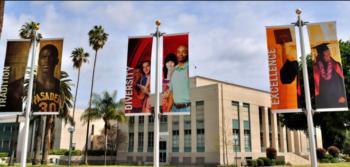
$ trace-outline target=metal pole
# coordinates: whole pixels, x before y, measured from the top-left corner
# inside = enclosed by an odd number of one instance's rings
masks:
[[[302,66],[303,74],[304,88],[305,94],[306,110],[308,127],[309,137],[310,151],[311,163],[312,167],[317,167],[317,161],[315,144],[314,131],[313,115],[312,113],[311,100],[310,96],[309,83],[308,77],[307,62],[305,52],[304,42],[303,33],[303,27],[305,23],[301,20],[301,16],[300,16],[302,12],[300,9],[297,9],[296,12],[298,16],[298,20],[296,25],[299,29],[300,43],[302,58]]]
[[[23,136],[24,141],[22,145],[21,162],[21,167],[26,167],[27,156],[28,142],[29,130],[29,126],[31,107],[32,99],[33,87],[34,69],[34,64],[36,53],[35,54],[36,48],[36,43],[37,41],[36,32],[39,28],[39,25],[37,24],[34,31],[34,36],[32,40],[32,53],[31,66],[30,75],[29,86],[27,96],[28,100],[27,101],[26,110],[24,114],[25,114],[24,131],[24,138]]]
[[[158,76],[159,69],[158,64],[159,64],[158,60],[159,52],[159,41],[161,34],[159,30],[159,27],[161,24],[160,20],[156,20],[155,25],[156,23],[156,32],[152,35],[156,37],[156,68],[155,89],[155,93],[156,95],[154,109],[154,146],[153,165],[155,167],[159,167],[159,84],[158,86],[159,80],[159,74]]]

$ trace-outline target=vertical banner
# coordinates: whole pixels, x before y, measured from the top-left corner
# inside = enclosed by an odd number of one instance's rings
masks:
[[[301,109],[298,109],[297,81],[298,67],[295,37],[295,32],[294,25],[288,25],[284,26],[266,27],[267,39],[268,54],[269,74],[270,84],[271,100],[272,112],[278,113],[301,112]]]
[[[189,45],[188,40],[188,33],[184,34],[163,35],[163,71],[162,76],[163,80],[162,89],[163,87],[162,96],[162,102],[161,100],[163,114],[169,114],[167,115],[176,114],[190,114],[190,110],[191,104],[190,100],[189,77],[188,47]]]
[[[63,39],[41,39],[40,42],[38,61],[37,74],[35,78],[34,84],[33,95],[32,109],[35,115],[45,115],[58,114],[60,107],[60,87],[61,67],[62,55],[63,43]]]
[[[129,37],[128,41],[127,74],[126,79],[126,83],[125,112],[126,116],[137,115],[151,115],[150,92],[150,88],[151,74],[150,76],[151,68],[151,60],[152,46],[153,36],[144,36],[142,37]]]
[[[313,70],[315,91],[315,105],[316,111],[322,112],[323,111],[347,111],[348,109],[347,99],[345,90],[344,79],[342,68],[340,52],[337,36],[336,29],[336,22],[323,22],[321,23],[308,24],[307,26],[311,48],[313,66]]]
[[[24,92],[24,79],[28,58],[30,48],[31,44],[29,40],[23,40],[19,41],[8,41],[7,43],[6,54],[3,72],[1,89],[0,96],[0,115],[13,115],[18,114],[22,112],[22,104]]]

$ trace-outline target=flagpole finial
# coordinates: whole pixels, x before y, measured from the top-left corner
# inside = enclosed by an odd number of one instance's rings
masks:
[[[156,25],[159,26],[161,25],[161,22],[158,18],[155,22]]]
[[[296,10],[296,14],[300,15],[302,12],[303,11],[299,8],[297,9]]]

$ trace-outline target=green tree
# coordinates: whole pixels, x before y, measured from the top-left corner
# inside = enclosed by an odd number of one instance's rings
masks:
[[[350,112],[325,112],[321,113],[315,113],[313,117],[314,119],[314,125],[321,128],[322,132],[323,147],[327,148],[332,145],[334,145],[341,149],[342,149],[345,140],[346,130],[349,130],[350,126]],[[344,41],[340,40],[339,42],[340,50],[342,58],[342,64],[347,97],[350,97],[350,41]],[[304,113],[292,113],[290,114],[281,114],[281,122],[289,128],[293,130],[307,130],[307,121],[306,117]],[[310,91],[312,104],[315,104],[314,86],[311,55],[307,55],[308,72],[310,87]],[[299,75],[302,91],[302,95],[299,100],[305,109],[305,99],[303,93],[303,87],[302,74]],[[305,122],[303,123],[294,123],[296,122]],[[349,98],[348,101],[349,104]]]
[[[79,84],[80,78],[80,71],[83,64],[88,62],[89,54],[90,53],[85,52],[83,48],[81,47],[77,48],[76,48],[72,51],[71,56],[73,64],[73,67],[76,69],[78,69],[78,74],[76,88],[74,100],[73,107],[73,118],[74,120],[75,111],[76,101],[78,93]]]
[[[120,110],[122,107],[121,102],[117,102],[116,99],[117,92],[115,91],[111,94],[106,91],[102,93],[102,96],[97,94],[93,94],[92,103],[92,109],[91,107],[85,110],[80,119],[86,122],[93,120],[96,120],[103,119],[104,123],[105,148],[104,163],[104,165],[106,165],[107,145],[108,145],[107,140],[108,139],[107,132],[111,127],[111,120],[115,120],[118,122],[125,122],[126,118],[124,114],[125,113]]]
[[[93,49],[95,52],[94,63],[93,67],[93,71],[91,83],[90,95],[89,102],[89,106],[87,110],[89,112],[91,107],[92,97],[93,88],[94,84],[94,79],[96,64],[98,51],[103,48],[108,38],[108,34],[104,32],[104,30],[102,26],[98,26],[96,25],[88,32],[89,38],[89,44]],[[87,159],[87,153],[89,141],[88,141],[90,121],[90,119],[88,116],[87,121],[87,128],[85,146],[84,159],[84,163],[87,164],[88,164]]]

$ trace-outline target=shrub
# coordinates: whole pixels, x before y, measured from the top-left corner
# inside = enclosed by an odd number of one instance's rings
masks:
[[[276,149],[272,147],[270,147],[266,149],[266,157],[268,157],[270,159],[276,159],[277,153]]]
[[[264,161],[261,159],[257,159],[257,166],[264,166]]]
[[[333,163],[338,163],[339,161],[338,162],[337,158],[331,158],[330,162]]]
[[[327,147],[329,148],[327,149],[329,154],[333,156],[334,157],[338,157],[340,152],[340,150],[335,146],[329,146],[331,147]]]
[[[104,155],[104,150],[88,150],[88,155],[91,156],[100,156]],[[109,150],[107,151],[107,155],[115,155],[115,151]]]
[[[0,157],[8,157],[8,152],[0,152]]]
[[[263,160],[264,166],[271,166],[272,164],[270,159],[265,157],[260,157],[259,159]]]
[[[276,165],[285,165],[285,160],[276,160]]]
[[[317,148],[316,152],[317,156],[317,160],[318,158],[319,160],[324,158],[326,153],[326,150],[322,148]]]
[[[82,154],[81,150],[72,150],[72,154],[70,155],[75,156],[80,156]],[[66,151],[64,155],[68,156],[69,155],[69,151],[70,150]]]
[[[248,166],[257,167],[257,160],[253,160],[249,159],[248,158],[247,163]]]
[[[52,155],[65,155],[65,153],[69,150],[65,149],[55,148],[51,150],[50,153]]]

